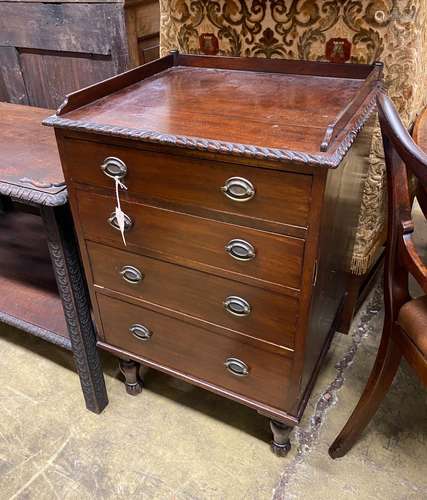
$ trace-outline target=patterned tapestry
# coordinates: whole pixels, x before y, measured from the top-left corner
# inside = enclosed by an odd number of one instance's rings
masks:
[[[384,61],[386,87],[408,127],[427,100],[427,0],[160,0],[161,10],[161,49],[162,55],[175,48],[187,53],[201,53],[213,55],[321,60],[339,62],[371,63],[377,60]],[[362,202],[351,268],[352,273],[362,274],[368,270],[379,247],[384,242],[385,228],[385,181],[383,155],[380,134],[377,127],[375,134],[369,167],[364,185]]]

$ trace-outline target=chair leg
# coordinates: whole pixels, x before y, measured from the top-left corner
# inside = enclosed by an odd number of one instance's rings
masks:
[[[380,346],[374,366],[362,395],[355,409],[346,424],[329,449],[329,454],[333,459],[342,457],[350,450],[372,418],[379,407],[394,378],[400,363],[401,357],[401,353],[398,347],[389,334],[383,335]]]

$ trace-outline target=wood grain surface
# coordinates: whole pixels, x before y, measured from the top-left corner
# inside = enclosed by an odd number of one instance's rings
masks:
[[[174,67],[162,73],[155,79],[144,80],[120,91],[104,100],[67,114],[67,119],[136,129],[142,128],[168,134],[199,137],[216,140],[276,148],[283,148],[313,153],[318,152],[328,124],[335,119],[340,110],[350,102],[361,85],[361,80],[353,79],[340,80],[335,78],[293,75],[287,75],[211,69]],[[212,99],[218,104],[213,104]]]

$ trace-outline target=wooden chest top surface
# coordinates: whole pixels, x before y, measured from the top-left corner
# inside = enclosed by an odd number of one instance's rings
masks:
[[[381,77],[381,67],[361,65],[334,65],[301,61],[287,61],[194,56],[174,54],[70,95],[56,116],[45,123],[56,126],[211,152],[276,160],[289,160],[333,167],[338,165],[373,108]]]
[[[174,67],[119,91],[94,103],[66,115],[69,119],[136,129],[147,129],[164,134],[195,137],[275,148],[293,149],[313,153],[318,152],[328,124],[336,119],[340,111],[348,105],[357,93],[364,81],[356,79],[344,79],[298,75],[273,74],[257,72],[201,68]]]
[[[30,201],[48,205],[60,205],[66,202],[66,189],[58,151],[53,131],[42,126],[42,120],[50,114],[51,110],[7,103],[0,103],[0,194],[13,196],[25,201]]]

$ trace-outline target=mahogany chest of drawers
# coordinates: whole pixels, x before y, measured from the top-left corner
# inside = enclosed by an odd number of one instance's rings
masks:
[[[320,365],[330,343],[345,292],[343,272],[351,251],[359,208],[362,179],[370,146],[370,127],[363,127],[373,111],[376,94],[380,91],[381,66],[336,65],[308,62],[192,56],[173,54],[70,95],[58,113],[45,122],[54,126],[92,300],[100,347],[118,355],[130,394],[141,391],[137,362],[158,369],[249,406],[272,419],[273,450],[284,455],[289,448],[289,429],[299,422]],[[123,231],[121,235],[117,195],[123,215]]]

